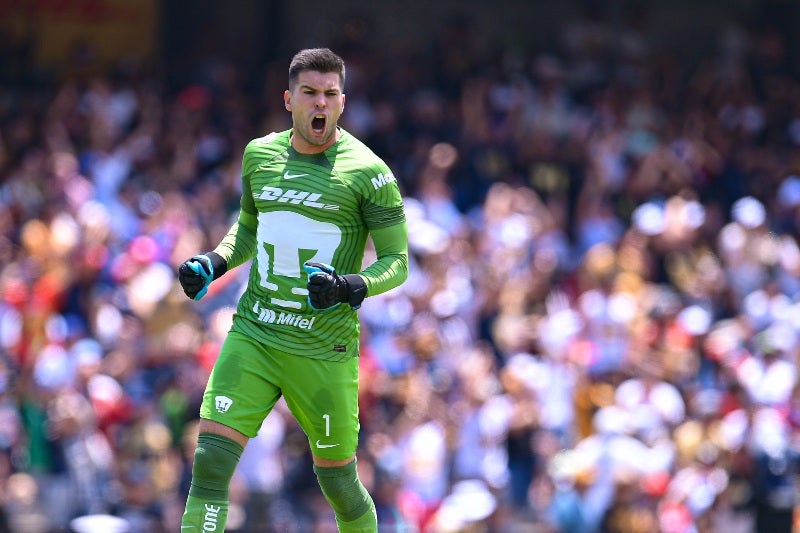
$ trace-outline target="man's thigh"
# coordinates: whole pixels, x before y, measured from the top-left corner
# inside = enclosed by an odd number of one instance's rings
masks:
[[[224,342],[207,384],[200,411],[201,418],[212,420],[233,428],[251,438],[257,434],[265,418],[273,408],[281,393],[278,383],[280,370],[265,347],[251,338],[236,332],[230,332]]]
[[[335,460],[348,459],[354,455],[357,447],[359,430],[358,389],[358,357],[344,362],[333,362],[286,355],[283,375],[281,381],[284,398],[292,413],[308,437],[312,453],[319,457]]]

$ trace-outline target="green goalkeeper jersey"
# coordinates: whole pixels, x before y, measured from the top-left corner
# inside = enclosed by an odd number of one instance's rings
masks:
[[[239,300],[231,329],[255,338],[264,344],[301,356],[331,360],[344,360],[357,355],[360,327],[357,312],[344,303],[325,310],[314,310],[307,302],[307,277],[302,263],[311,260],[332,265],[339,274],[359,273],[366,280],[368,296],[386,291],[402,283],[407,275],[407,231],[401,195],[393,174],[385,163],[357,138],[340,128],[338,141],[323,153],[311,155],[298,153],[290,145],[291,129],[250,141],[243,154],[241,206],[238,219],[215,251],[226,259],[229,270],[252,258],[247,288]],[[361,270],[367,239],[371,233],[378,260]]]

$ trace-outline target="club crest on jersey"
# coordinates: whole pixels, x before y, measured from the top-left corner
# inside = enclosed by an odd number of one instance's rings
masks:
[[[282,325],[286,325],[306,330],[311,330],[313,326],[316,317],[307,318],[302,315],[295,314],[282,311],[278,313],[270,309],[265,308],[259,304],[261,303],[256,301],[252,310],[256,314],[259,321],[270,324]]]
[[[285,189],[277,187],[264,186],[260,192],[254,192],[253,197],[258,200],[273,201],[281,203],[288,203],[296,205],[301,204],[308,207],[332,210],[338,210],[340,206],[317,201],[323,196],[319,193],[313,193],[291,189]]]

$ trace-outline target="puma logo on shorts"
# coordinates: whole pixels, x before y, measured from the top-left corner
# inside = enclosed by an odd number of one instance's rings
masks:
[[[220,395],[215,397],[215,404],[216,410],[220,413],[224,413],[228,411],[232,405],[233,400],[225,396]]]

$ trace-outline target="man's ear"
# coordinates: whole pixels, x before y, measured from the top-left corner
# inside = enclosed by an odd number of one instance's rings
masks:
[[[289,90],[285,90],[283,95],[285,108],[289,111],[291,111],[291,94]]]

